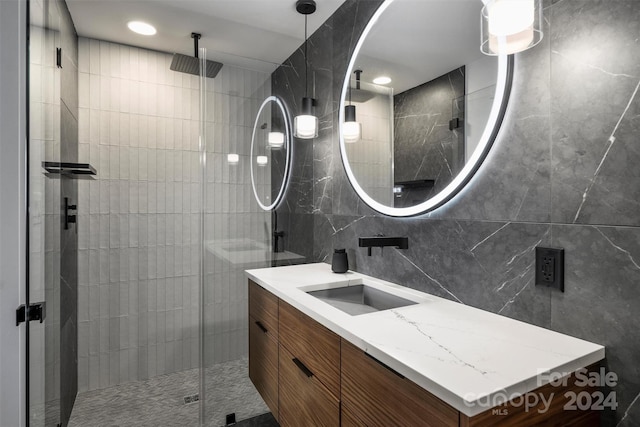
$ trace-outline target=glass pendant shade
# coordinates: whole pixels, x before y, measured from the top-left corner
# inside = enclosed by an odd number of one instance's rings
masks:
[[[318,136],[318,118],[312,114],[313,102],[313,98],[304,97],[302,103],[302,114],[295,117],[294,120],[294,136],[303,139],[311,139]]]
[[[355,105],[346,105],[345,108],[345,118],[342,129],[343,131],[343,136],[345,143],[354,143],[361,139],[361,124],[356,121],[356,109]]]
[[[272,148],[279,148],[283,147],[284,143],[284,134],[281,132],[269,132],[268,135],[268,146]]]
[[[523,51],[532,47],[539,43],[543,37],[541,26],[543,21],[541,0],[489,0],[482,9],[482,35],[481,50],[484,54],[494,56],[504,54],[512,54]]]

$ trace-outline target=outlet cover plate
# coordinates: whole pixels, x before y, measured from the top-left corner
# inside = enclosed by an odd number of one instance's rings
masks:
[[[535,284],[555,288],[564,293],[564,249],[558,248],[552,248],[536,247],[535,278]]]

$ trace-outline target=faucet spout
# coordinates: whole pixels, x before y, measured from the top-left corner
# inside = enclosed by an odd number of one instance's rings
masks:
[[[364,247],[368,248],[368,256],[371,256],[371,247],[380,247],[382,248],[388,246],[394,247],[398,249],[408,249],[408,237],[394,237],[377,236],[373,237],[363,237],[359,238],[359,247]]]

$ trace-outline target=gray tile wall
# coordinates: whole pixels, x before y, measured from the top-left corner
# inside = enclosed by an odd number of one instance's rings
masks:
[[[337,135],[337,119],[340,91],[349,56],[363,27],[378,5],[379,1],[349,0],[310,38],[310,57],[321,125],[320,136],[313,141],[297,141],[293,179],[284,210],[293,240],[303,245],[313,241],[314,260],[329,261],[333,247],[347,247],[353,269],[464,303],[605,345],[607,349],[606,368],[619,374],[619,384],[615,387],[619,408],[603,413],[603,425],[635,426],[640,424],[640,372],[636,366],[640,352],[640,310],[640,228],[637,136],[640,132],[640,60],[640,2],[629,0],[563,0],[546,3],[544,39],[535,49],[516,55],[513,93],[503,127],[485,163],[465,189],[450,202],[432,213],[409,219],[392,219],[377,214],[361,203],[347,181],[340,158]],[[537,244],[566,248],[566,293],[534,287],[534,249]],[[304,65],[299,49],[274,74],[274,89],[286,99],[294,112],[303,92],[294,74]],[[357,245],[357,236],[378,234],[410,236],[410,250],[386,249],[369,257]],[[313,221],[313,233],[305,228]]]
[[[267,265],[233,265],[215,256],[208,248],[231,239],[259,241],[269,246],[270,215],[261,210],[253,198],[248,166],[253,121],[262,101],[270,92],[270,76],[265,73],[224,66],[215,79],[206,79],[206,134],[207,162],[206,205],[202,205],[201,169],[199,161],[200,105],[198,77],[170,71],[171,55],[102,41],[79,38],[80,62],[80,158],[89,160],[99,170],[95,181],[80,181],[79,228],[79,386],[81,391],[98,389],[127,382],[198,367],[199,331],[199,304],[204,303],[205,366],[244,357],[247,353],[247,292],[243,269]],[[200,300],[199,264],[200,252],[200,213],[205,212],[205,278],[204,301]],[[233,167],[226,162],[227,153],[240,154],[241,162]]]
[[[79,279],[79,360],[78,373],[80,391],[87,391],[198,366],[198,243],[196,226],[201,208],[198,145],[199,94],[197,77],[169,71],[171,55],[91,39],[79,38],[79,125],[80,157],[97,168],[96,180],[81,180],[78,227],[79,249],[78,269]]]

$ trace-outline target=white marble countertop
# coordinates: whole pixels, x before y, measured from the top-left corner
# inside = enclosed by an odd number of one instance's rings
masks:
[[[355,272],[335,275],[328,264],[318,263],[283,267],[247,270],[248,277],[280,298],[468,416],[474,416],[503,402],[505,397],[512,398],[533,390],[548,382],[545,375],[540,378],[538,374],[548,372],[570,373],[604,359],[605,351],[603,346],[414,290]],[[352,316],[306,293],[313,290],[354,285],[364,283],[419,303],[399,308]]]

